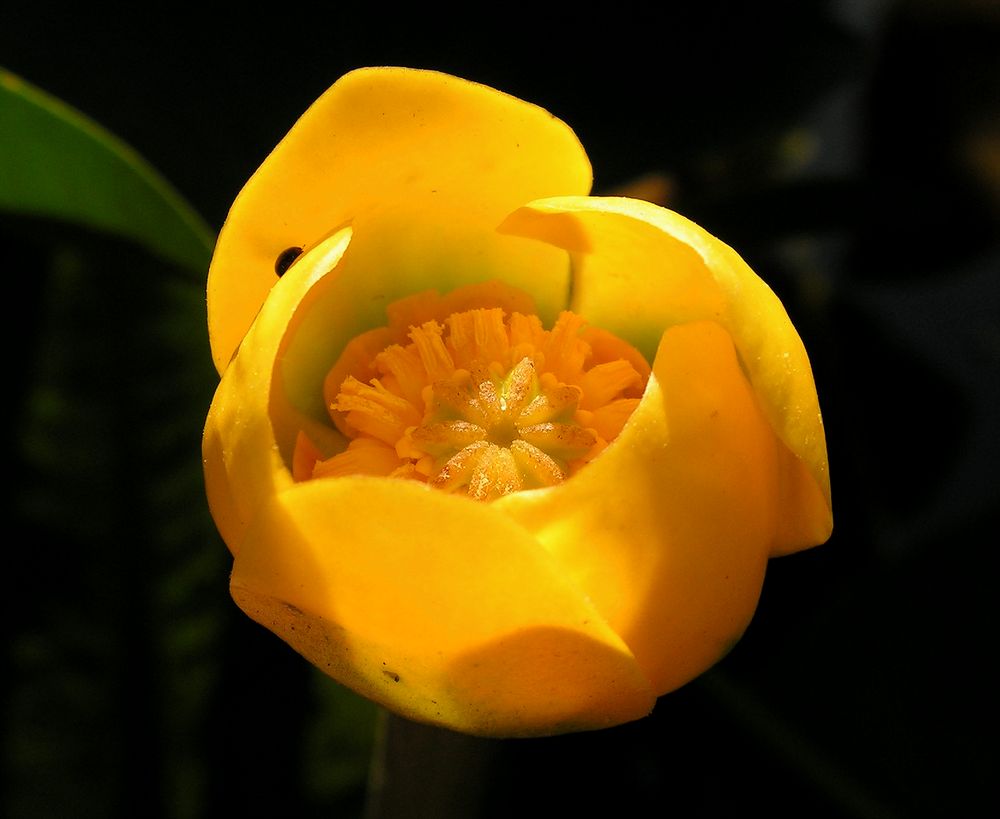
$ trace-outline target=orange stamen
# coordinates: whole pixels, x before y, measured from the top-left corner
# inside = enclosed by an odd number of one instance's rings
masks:
[[[416,294],[388,307],[389,326],[366,332],[348,344],[325,381],[324,390],[334,423],[351,439],[346,451],[322,461],[314,451],[296,452],[296,480],[314,463],[311,478],[357,474],[378,475],[422,480],[435,488],[489,501],[516,491],[557,485],[599,454],[620,431],[637,404],[649,374],[648,364],[630,345],[607,332],[584,327],[584,319],[568,311],[561,313],[552,329],[546,331],[538,317],[521,310],[528,297],[496,283],[467,287],[443,297],[432,293]]]

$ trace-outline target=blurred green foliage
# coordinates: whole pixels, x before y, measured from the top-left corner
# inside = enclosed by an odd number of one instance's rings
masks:
[[[214,245],[214,235],[189,204],[133,150],[87,118],[13,74],[0,68],[0,210],[66,220],[122,235],[200,275],[206,268]]]

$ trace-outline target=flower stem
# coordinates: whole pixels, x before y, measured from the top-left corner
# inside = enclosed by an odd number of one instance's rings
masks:
[[[410,721],[382,710],[379,715],[376,740],[369,777],[368,795],[364,819],[475,819],[483,814],[486,783],[498,742],[469,736]]]

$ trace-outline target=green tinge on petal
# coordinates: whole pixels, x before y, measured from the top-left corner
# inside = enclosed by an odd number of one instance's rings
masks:
[[[404,206],[446,227],[453,213],[461,213],[466,222],[491,230],[510,210],[531,199],[560,194],[586,194],[591,184],[591,168],[583,148],[569,127],[542,109],[484,86],[435,72],[396,68],[370,68],[352,72],[339,79],[298,121],[239,194],[221,231],[209,275],[208,296],[210,335],[215,362],[221,374],[276,279],[273,262],[288,247],[310,247],[328,233],[349,222],[360,235],[369,219],[376,221]]]
[[[728,331],[772,429],[790,452],[782,461],[783,507],[787,510],[773,547],[775,555],[814,545],[828,538],[832,525],[829,474],[824,430],[810,364],[804,347],[779,299],[732,249],[683,216],[648,203],[629,199],[567,196],[536,201],[512,213],[501,227],[501,232],[531,237],[568,250],[574,263],[571,308],[593,324],[625,337],[651,358],[665,328],[701,320],[713,320]]]
[[[486,504],[442,493],[409,481],[355,477],[315,480],[295,485],[266,504],[236,557],[232,579],[232,596],[248,615],[268,627],[330,676],[404,716],[474,734],[507,736],[544,734],[608,726],[642,717],[653,707],[654,695],[630,651],[579,590],[566,580],[564,570],[526,531]]]
[[[323,379],[349,341],[367,330],[387,324],[386,306],[399,299],[424,290],[437,290],[441,295],[466,285],[499,279],[532,295],[539,312],[551,321],[564,306],[569,282],[569,268],[564,252],[546,245],[496,233],[493,225],[486,227],[457,211],[444,213],[440,207],[431,215],[406,205],[379,214],[353,226],[353,239],[336,273],[316,286],[289,329],[287,346],[282,353],[284,380],[291,403],[316,422],[328,418],[322,392]]]

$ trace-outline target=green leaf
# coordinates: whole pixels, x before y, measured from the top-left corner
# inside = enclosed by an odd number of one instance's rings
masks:
[[[188,203],[136,152],[88,118],[4,69],[0,69],[0,210],[64,220],[123,236],[184,267],[202,274],[207,268],[214,244],[214,234]]]

